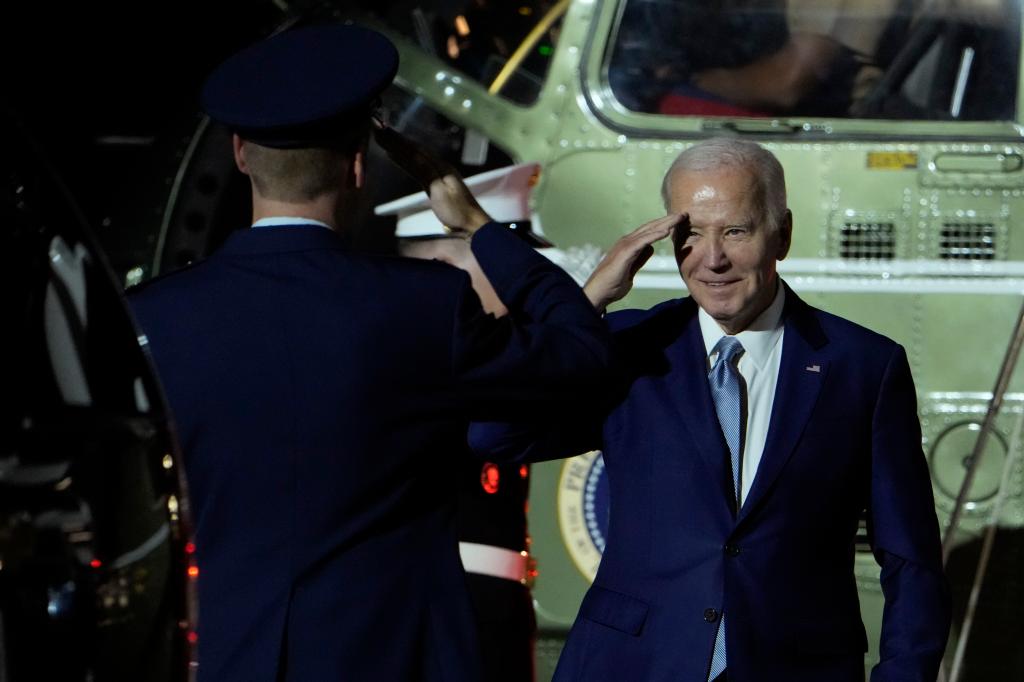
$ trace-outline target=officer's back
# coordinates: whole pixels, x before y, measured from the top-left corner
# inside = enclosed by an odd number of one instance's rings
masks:
[[[254,227],[235,232],[210,259],[142,287],[130,298],[166,389],[182,442],[195,517],[200,601],[199,680],[474,679],[480,672],[453,526],[454,463],[430,455],[460,450],[465,419],[496,417],[542,401],[563,399],[593,384],[607,357],[602,324],[571,280],[481,211],[457,178],[430,176],[431,160],[401,147],[391,151],[431,184],[434,207],[446,224],[471,236],[473,249],[503,299],[520,314],[498,321],[484,314],[465,274],[443,265],[351,254],[336,232],[360,184],[371,102],[395,73],[395,50],[380,35],[352,26],[302,29],[278,36],[233,57],[211,76],[204,94],[206,110],[235,131],[237,165],[253,179]],[[321,192],[291,193],[296,168],[306,173],[311,156],[328,179]]]

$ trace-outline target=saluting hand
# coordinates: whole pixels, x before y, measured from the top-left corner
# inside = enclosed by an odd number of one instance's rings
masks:
[[[454,234],[469,237],[492,219],[480,206],[459,175],[454,173],[432,181],[428,191],[432,210],[444,226]]]
[[[457,170],[445,161],[391,128],[377,122],[375,130],[375,140],[386,152],[391,160],[417,180],[428,194],[432,209],[442,224],[454,234],[468,237],[492,219],[483,210],[464,183]]]
[[[584,292],[596,310],[603,313],[608,305],[623,298],[631,289],[635,275],[654,253],[653,243],[670,236],[677,229],[688,226],[689,218],[687,214],[670,214],[645,224],[621,238],[613,245],[596,268],[584,286]]]

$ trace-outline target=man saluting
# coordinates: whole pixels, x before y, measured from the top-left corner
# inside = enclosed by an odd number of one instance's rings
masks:
[[[395,159],[423,180],[440,221],[471,241],[473,252],[503,301],[516,313],[499,320],[485,314],[466,274],[442,264],[351,254],[338,234],[348,227],[348,210],[362,187],[373,102],[396,74],[397,51],[382,35],[356,26],[319,26],[281,33],[230,58],[209,77],[202,99],[209,116],[233,129],[234,161],[252,183],[253,221],[207,260],[141,287],[130,298],[166,390],[182,442],[194,513],[199,579],[199,681],[356,680],[475,680],[481,675],[453,520],[457,460],[439,461],[431,454],[459,451],[467,419],[520,413],[536,404],[577,398],[600,380],[608,355],[605,326],[572,280],[482,211],[458,177],[387,130],[380,139]]]
[[[672,680],[680,682],[863,682],[866,645],[853,570],[858,521],[865,512],[886,602],[878,664],[872,681],[934,681],[950,625],[950,603],[941,565],[939,535],[916,409],[916,396],[904,349],[890,339],[805,304],[777,276],[776,263],[788,254],[792,228],[781,166],[772,154],[752,142],[716,138],[684,150],[664,177],[663,196],[670,215],[645,225],[616,243],[585,288],[598,309],[623,296],[654,242],[672,235],[679,269],[690,295],[646,310],[626,310],[608,315],[622,377],[566,424],[475,425],[471,433],[475,447],[494,456],[542,459],[601,449],[609,476],[611,516],[607,544],[595,581],[585,597],[556,671],[556,680]]]

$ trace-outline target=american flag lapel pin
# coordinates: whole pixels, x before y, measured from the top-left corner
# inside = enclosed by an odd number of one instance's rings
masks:
[[[805,367],[806,371],[817,373],[821,373],[821,368],[819,364],[815,364]]]

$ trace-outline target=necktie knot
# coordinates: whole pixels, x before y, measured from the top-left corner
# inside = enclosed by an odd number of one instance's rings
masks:
[[[714,347],[713,352],[718,352],[718,357],[715,364],[723,362],[731,364],[736,357],[744,351],[742,344],[736,337],[730,336],[723,336]]]

